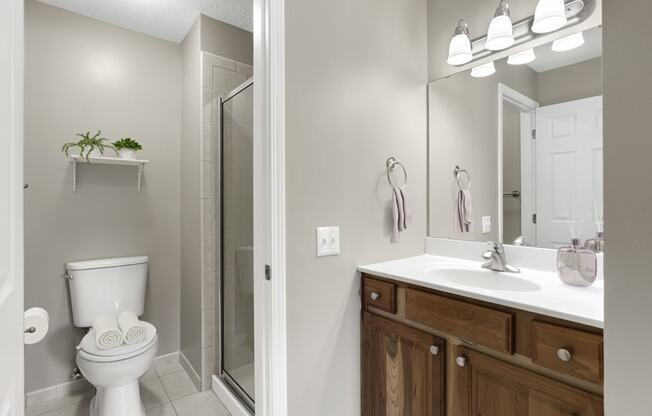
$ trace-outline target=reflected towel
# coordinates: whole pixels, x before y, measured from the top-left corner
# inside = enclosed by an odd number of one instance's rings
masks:
[[[408,208],[406,190],[399,188],[393,188],[392,195],[392,211],[393,215],[392,222],[392,234],[390,242],[393,243],[399,243],[400,239],[400,232],[405,231],[410,221],[411,215]]]
[[[456,222],[456,227],[458,232],[466,233],[471,231],[472,219],[472,202],[471,193],[470,189],[464,189],[458,191],[457,201],[456,206],[456,216],[455,214]]]
[[[133,311],[123,311],[118,317],[118,324],[126,344],[133,345],[141,342],[145,339],[146,333],[145,327]]]
[[[99,349],[110,349],[119,347],[123,342],[123,336],[120,330],[117,319],[113,316],[109,315],[102,315],[93,320],[92,327],[95,332],[96,344]]]

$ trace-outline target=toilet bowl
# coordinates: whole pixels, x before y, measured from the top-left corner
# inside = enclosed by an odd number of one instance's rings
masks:
[[[90,405],[90,416],[144,416],[145,412],[141,403],[138,380],[148,369],[158,349],[158,338],[156,328],[151,324],[144,322],[146,336],[142,343],[130,345],[124,344],[116,348],[104,350],[97,347],[93,323],[99,316],[106,315],[116,316],[125,311],[130,311],[139,317],[143,315],[149,258],[144,256],[89,260],[68,263],[66,267],[70,293],[74,325],[81,328],[91,328],[78,347],[76,361],[79,369],[89,382],[96,387],[97,392]]]
[[[146,327],[146,336],[144,342],[134,345],[126,345],[110,350],[100,350],[95,344],[95,335],[93,331],[89,332],[79,345],[76,360],[78,367],[87,380],[96,387],[97,391],[90,405],[90,416],[144,416],[145,412],[140,400],[139,385],[139,379],[149,368],[158,348],[158,337],[155,327],[148,323],[143,323]]]

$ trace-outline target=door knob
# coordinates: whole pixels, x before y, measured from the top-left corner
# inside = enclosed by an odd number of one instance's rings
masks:
[[[438,355],[439,353],[440,347],[436,345],[431,345],[433,346],[430,346],[429,350],[432,355]]]
[[[456,359],[456,363],[459,367],[463,367],[467,364],[466,363],[467,360],[465,356],[458,356]]]
[[[562,348],[557,350],[557,356],[561,361],[566,362],[570,361],[572,357],[572,354],[566,349]]]
[[[370,294],[370,298],[374,301],[375,301],[380,298],[380,294],[377,292],[373,292]]]

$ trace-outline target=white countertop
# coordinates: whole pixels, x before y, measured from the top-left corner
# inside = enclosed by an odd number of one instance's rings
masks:
[[[604,292],[603,280],[599,279],[591,286],[587,288],[570,287],[560,281],[556,272],[523,268],[519,274],[494,272],[481,268],[482,263],[463,259],[425,254],[417,256],[357,267],[359,271],[423,287],[515,308],[600,328],[604,327],[604,308],[603,304]],[[486,274],[487,284],[473,285],[456,282],[457,269],[465,270],[473,274],[473,278],[483,282],[484,276],[481,272]],[[501,286],[509,286],[513,283],[522,290],[495,290],[504,282],[512,282]]]

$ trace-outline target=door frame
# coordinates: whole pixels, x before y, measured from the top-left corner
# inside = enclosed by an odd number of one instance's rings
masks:
[[[286,262],[285,171],[285,0],[254,0],[254,208],[254,325],[255,347],[255,408],[257,416],[287,416],[287,373]],[[267,281],[266,274],[267,267],[271,278]]]
[[[534,213],[536,208],[535,191],[535,180],[532,170],[536,155],[535,150],[535,141],[532,137],[532,131],[535,130],[536,110],[539,106],[538,102],[502,83],[498,83],[497,94],[497,193],[498,209],[497,213],[498,221],[498,232],[497,241],[503,243],[504,224],[503,219],[503,167],[504,163],[503,156],[503,103],[507,102],[521,109],[521,177],[530,177],[530,181],[521,182],[521,233],[527,228],[528,235],[535,238],[536,226],[523,213]],[[522,162],[530,160],[529,165]],[[529,227],[523,226],[529,223]]]
[[[6,194],[0,195],[3,200],[8,201],[9,223],[9,245],[5,248],[8,252],[6,257],[9,264],[7,280],[8,292],[3,291],[0,286],[0,301],[4,300],[11,313],[9,325],[2,325],[3,342],[14,356],[8,357],[15,367],[9,370],[14,379],[6,392],[0,391],[0,414],[24,416],[24,338],[23,325],[24,295],[24,271],[23,200],[24,196],[23,175],[23,118],[24,74],[24,4],[22,0],[8,0],[0,4],[0,61],[0,101],[0,136],[5,144],[5,157],[9,160],[5,170],[9,178],[1,178],[9,187]]]

